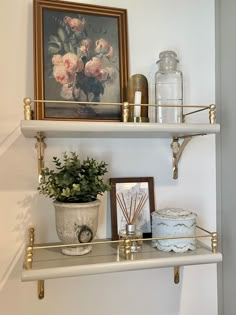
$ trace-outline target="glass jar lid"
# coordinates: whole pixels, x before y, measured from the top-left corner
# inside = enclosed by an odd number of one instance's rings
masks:
[[[168,50],[164,51],[163,51],[159,54],[159,58],[161,58],[157,61],[157,65],[159,62],[159,69],[163,71],[172,70],[176,70],[177,66],[177,63],[180,61],[177,59],[177,55],[174,51]]]

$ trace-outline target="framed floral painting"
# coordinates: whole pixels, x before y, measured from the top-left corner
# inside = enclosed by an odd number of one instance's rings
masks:
[[[154,192],[154,177],[128,177],[126,178],[110,178],[111,189],[110,193],[111,209],[112,235],[112,240],[117,240],[119,237],[119,231],[124,229],[127,224],[135,224],[138,229],[142,231],[144,238],[151,237],[151,212],[155,211]]]
[[[34,58],[35,80],[35,119],[54,120],[121,121],[121,109],[118,104],[126,100],[125,92],[127,88],[128,74],[127,17],[127,9],[91,5],[73,2],[46,0],[34,0]]]

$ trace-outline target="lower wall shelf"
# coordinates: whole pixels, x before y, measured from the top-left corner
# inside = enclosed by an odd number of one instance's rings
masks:
[[[32,268],[30,269],[23,268],[22,277],[22,281],[44,280],[47,279],[69,277],[125,271],[138,270],[168,267],[215,263],[223,261],[221,253],[212,253],[211,248],[198,241],[196,250],[187,252],[187,253],[162,252],[151,246],[151,241],[145,241],[141,252],[131,254],[129,261],[121,254],[120,254],[116,244],[109,243],[94,245],[91,253],[83,256],[67,256],[62,254],[60,248],[51,247],[40,249],[34,250]]]
[[[26,249],[26,257],[23,268],[22,275],[22,281],[38,281],[38,299],[44,299],[44,280],[49,279],[108,273],[169,267],[174,267],[174,283],[179,284],[179,266],[217,263],[222,261],[222,254],[217,251],[217,233],[208,231],[198,226],[196,227],[206,235],[184,236],[179,236],[169,237],[169,239],[183,238],[196,238],[196,249],[185,253],[163,252],[158,250],[152,246],[152,240],[168,239],[168,238],[161,238],[139,239],[143,243],[141,252],[133,253],[130,252],[130,240],[115,241],[107,240],[97,240],[92,243],[76,244],[71,244],[63,245],[59,243],[43,244],[34,245],[34,228],[29,228],[29,244]],[[92,251],[88,254],[81,256],[69,256],[62,254],[61,249],[65,247],[78,246],[83,246],[87,244],[92,245]],[[211,247],[208,246],[198,240],[198,238],[211,237]],[[119,251],[118,243],[125,247],[126,251]]]

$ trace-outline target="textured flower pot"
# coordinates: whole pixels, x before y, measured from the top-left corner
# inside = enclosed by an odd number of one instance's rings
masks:
[[[57,235],[63,244],[67,244],[86,243],[91,242],[95,236],[97,231],[98,219],[98,214],[100,203],[101,202],[98,200],[86,203],[65,203],[54,201],[55,215]],[[62,253],[68,255],[83,255],[89,253],[92,249],[92,245],[83,245],[85,246],[68,247],[62,248]]]

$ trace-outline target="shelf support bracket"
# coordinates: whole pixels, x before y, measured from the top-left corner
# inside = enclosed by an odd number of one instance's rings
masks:
[[[186,146],[192,138],[192,136],[186,136],[181,144],[179,143],[179,139],[181,139],[177,137],[173,137],[171,145],[172,151],[173,157],[172,155],[173,173],[173,179],[177,179],[178,177],[178,163],[182,154],[182,153]]]
[[[179,270],[179,266],[175,266],[174,269],[174,282],[175,284],[179,284],[180,278]]]
[[[35,138],[37,139],[37,141],[35,145],[36,150],[37,150],[38,165],[38,169],[39,183],[42,175],[42,170],[44,166],[44,153],[46,146],[45,141],[44,143],[45,136],[40,132],[38,132]]]
[[[38,299],[40,299],[40,300],[44,298],[44,280],[38,280]]]

